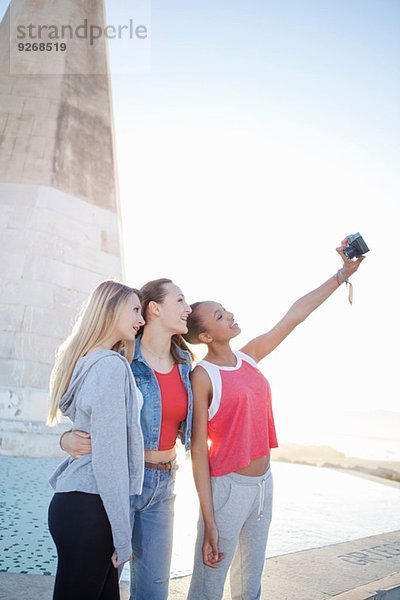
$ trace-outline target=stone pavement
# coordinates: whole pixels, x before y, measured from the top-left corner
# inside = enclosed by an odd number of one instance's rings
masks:
[[[392,532],[310,550],[292,553],[268,559],[264,571],[262,600],[324,600],[330,598],[337,600],[400,600],[400,530]],[[0,600],[51,600],[54,578],[50,576],[8,573],[0,573]],[[185,600],[190,577],[171,579],[169,600]],[[128,582],[121,582],[121,600],[128,600],[129,596]],[[223,600],[231,598],[227,589]]]

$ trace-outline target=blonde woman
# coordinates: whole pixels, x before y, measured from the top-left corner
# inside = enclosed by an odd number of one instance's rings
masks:
[[[131,497],[132,546],[131,579],[131,600],[167,600],[168,596],[171,557],[172,553],[176,463],[176,440],[179,436],[186,449],[190,447],[192,412],[192,395],[189,376],[191,368],[191,356],[181,337],[187,330],[187,320],[191,310],[181,289],[169,279],[163,278],[147,282],[140,290],[142,309],[146,323],[136,342],[131,368],[137,384],[143,396],[143,407],[141,413],[141,424],[144,437],[145,461],[143,493]],[[92,451],[88,429],[80,432],[68,432],[63,435],[61,446],[74,457],[83,456]],[[115,442],[110,437],[110,444]]]
[[[61,412],[73,421],[73,430],[84,430],[91,434],[92,453],[78,459],[70,457],[64,460],[49,480],[55,492],[49,507],[49,528],[57,548],[58,563],[53,600],[81,599],[90,600],[115,600],[120,599],[117,568],[130,559],[132,553],[129,497],[142,492],[144,465],[144,446],[140,422],[141,394],[136,385],[130,367],[136,333],[144,323],[138,291],[116,281],[108,280],[98,285],[92,292],[77,321],[71,334],[59,349],[50,382],[50,405],[48,423],[53,425]]]

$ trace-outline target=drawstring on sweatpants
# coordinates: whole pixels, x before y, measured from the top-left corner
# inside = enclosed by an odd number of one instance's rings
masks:
[[[258,520],[260,520],[263,518],[263,514],[265,495],[265,487],[266,479],[262,479],[257,485],[258,485],[260,491],[259,492],[259,505],[258,516]]]

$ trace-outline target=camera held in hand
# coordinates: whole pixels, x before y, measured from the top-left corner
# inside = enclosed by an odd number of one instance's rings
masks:
[[[348,236],[347,241],[349,245],[343,248],[344,254],[350,259],[357,258],[365,254],[369,249],[359,232]]]

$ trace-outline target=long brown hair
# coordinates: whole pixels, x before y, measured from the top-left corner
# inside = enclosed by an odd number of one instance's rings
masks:
[[[148,306],[151,301],[158,303],[162,303],[168,292],[166,285],[169,284],[173,284],[173,280],[166,278],[161,278],[147,282],[140,290],[141,303],[142,307],[142,313],[145,320],[147,320],[147,314]],[[180,334],[174,334],[171,339],[171,352],[174,362],[179,363],[185,363],[189,361],[179,355],[179,349],[183,350],[189,353],[191,361],[194,359],[194,355]],[[144,330],[141,327],[141,332]]]

